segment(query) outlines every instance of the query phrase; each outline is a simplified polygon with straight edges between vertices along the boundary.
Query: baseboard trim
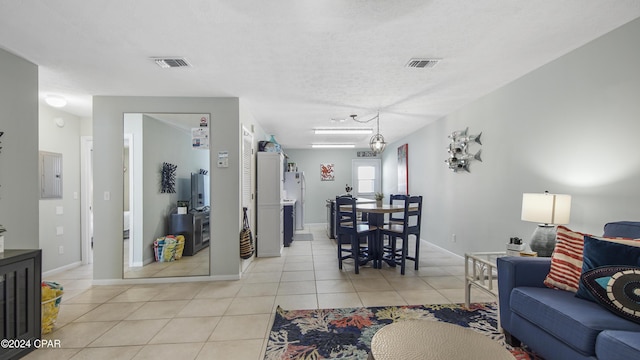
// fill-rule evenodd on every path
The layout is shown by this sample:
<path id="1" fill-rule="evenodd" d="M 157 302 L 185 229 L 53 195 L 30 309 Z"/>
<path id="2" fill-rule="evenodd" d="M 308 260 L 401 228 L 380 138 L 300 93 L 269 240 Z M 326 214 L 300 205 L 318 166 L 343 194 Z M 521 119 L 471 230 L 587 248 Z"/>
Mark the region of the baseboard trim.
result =
<path id="1" fill-rule="evenodd" d="M 126 285 L 149 284 L 172 283 L 197 282 L 217 281 L 240 280 L 240 274 L 235 275 L 225 275 L 203 276 L 182 277 L 162 278 L 151 278 L 129 279 L 92 279 L 92 285 L 100 286 L 113 285 Z"/>
<path id="2" fill-rule="evenodd" d="M 57 274 L 78 267 L 82 265 L 82 261 L 77 261 L 70 264 L 54 269 L 43 272 L 42 275 L 43 278 Z"/>
<path id="3" fill-rule="evenodd" d="M 437 248 L 444 252 L 461 259 L 464 259 L 464 257 L 440 246 L 436 244 L 425 240 L 421 238 L 421 242 L 427 243 L 429 245 Z"/>

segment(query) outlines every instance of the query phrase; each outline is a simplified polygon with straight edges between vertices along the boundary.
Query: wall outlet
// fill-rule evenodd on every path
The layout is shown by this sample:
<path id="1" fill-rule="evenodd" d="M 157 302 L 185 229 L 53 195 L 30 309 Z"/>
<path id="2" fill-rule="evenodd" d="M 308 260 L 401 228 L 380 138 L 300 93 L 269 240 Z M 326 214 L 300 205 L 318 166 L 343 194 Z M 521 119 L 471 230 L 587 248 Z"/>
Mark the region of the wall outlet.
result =
<path id="1" fill-rule="evenodd" d="M 62 215 L 63 213 L 63 206 L 56 206 L 56 215 Z"/>
<path id="2" fill-rule="evenodd" d="M 451 241 L 454 243 L 457 241 L 456 234 L 452 234 Z"/>
<path id="3" fill-rule="evenodd" d="M 56 229 L 56 235 L 63 235 L 64 231 L 64 230 L 63 226 L 57 226 Z"/>
<path id="4" fill-rule="evenodd" d="M 65 254 L 64 253 L 64 248 L 63 246 L 59 246 L 59 255 Z"/>

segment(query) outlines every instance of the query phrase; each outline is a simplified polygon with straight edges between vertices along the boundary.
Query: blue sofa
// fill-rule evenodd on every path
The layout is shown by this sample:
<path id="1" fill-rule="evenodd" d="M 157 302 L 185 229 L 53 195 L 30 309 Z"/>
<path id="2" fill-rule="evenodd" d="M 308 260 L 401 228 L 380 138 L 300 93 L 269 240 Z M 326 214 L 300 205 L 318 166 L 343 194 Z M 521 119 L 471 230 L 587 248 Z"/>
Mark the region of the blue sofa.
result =
<path id="1" fill-rule="evenodd" d="M 500 321 L 507 343 L 516 346 L 521 342 L 547 360 L 560 359 L 596 359 L 603 360 L 640 359 L 640 324 L 625 319 L 614 314 L 596 303 L 578 298 L 571 292 L 547 288 L 543 282 L 550 269 L 551 258 L 523 257 L 505 257 L 497 259 Z M 604 228 L 604 236 L 640 238 L 640 222 L 615 222 L 606 224 Z"/>

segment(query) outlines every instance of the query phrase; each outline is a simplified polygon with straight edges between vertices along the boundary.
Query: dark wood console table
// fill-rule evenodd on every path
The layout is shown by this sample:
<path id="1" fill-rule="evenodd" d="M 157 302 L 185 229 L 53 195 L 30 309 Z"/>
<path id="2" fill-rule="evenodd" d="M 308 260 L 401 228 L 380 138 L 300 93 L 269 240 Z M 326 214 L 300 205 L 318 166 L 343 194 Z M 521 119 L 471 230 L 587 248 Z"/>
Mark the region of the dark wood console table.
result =
<path id="1" fill-rule="evenodd" d="M 210 215 L 209 211 L 200 211 L 184 214 L 179 214 L 175 213 L 171 214 L 170 227 L 171 234 L 176 235 L 185 235 L 185 245 L 183 255 L 188 256 L 193 256 L 202 249 L 209 246 L 210 238 Z"/>
<path id="2" fill-rule="evenodd" d="M 34 340 L 41 338 L 41 280 L 42 276 L 41 269 L 41 250 L 37 250 L 6 250 L 0 254 L 0 296 L 2 296 L 0 326 L 0 338 L 2 339 L 30 341 L 31 346 L 26 348 L 0 348 L 0 359 L 10 359 L 19 358 L 34 350 Z"/>

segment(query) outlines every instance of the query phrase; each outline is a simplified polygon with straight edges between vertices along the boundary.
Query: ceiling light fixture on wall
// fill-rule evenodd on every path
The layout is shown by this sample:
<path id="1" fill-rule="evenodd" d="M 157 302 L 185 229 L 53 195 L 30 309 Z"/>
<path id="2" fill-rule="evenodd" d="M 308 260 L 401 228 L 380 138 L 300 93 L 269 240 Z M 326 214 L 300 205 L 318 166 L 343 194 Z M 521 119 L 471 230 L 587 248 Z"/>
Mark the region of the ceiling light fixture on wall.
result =
<path id="1" fill-rule="evenodd" d="M 368 134 L 372 134 L 374 129 L 368 128 L 320 128 L 318 129 L 314 129 L 314 133 L 320 135 L 349 135 Z"/>
<path id="2" fill-rule="evenodd" d="M 353 144 L 311 144 L 312 148 L 355 148 L 355 145 Z"/>
<path id="3" fill-rule="evenodd" d="M 64 97 L 55 95 L 49 95 L 45 97 L 45 102 L 49 105 L 53 107 L 60 108 L 66 106 L 67 102 L 67 101 Z"/>
<path id="4" fill-rule="evenodd" d="M 371 149 L 375 154 L 379 154 L 383 152 L 385 148 L 387 143 L 385 141 L 384 136 L 380 133 L 379 120 L 380 116 L 378 111 L 377 115 L 367 120 L 361 120 L 357 119 L 357 115 L 349 115 L 354 121 L 362 123 L 367 123 L 375 119 L 377 123 L 377 133 L 371 137 L 369 144 Z"/>

